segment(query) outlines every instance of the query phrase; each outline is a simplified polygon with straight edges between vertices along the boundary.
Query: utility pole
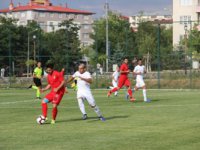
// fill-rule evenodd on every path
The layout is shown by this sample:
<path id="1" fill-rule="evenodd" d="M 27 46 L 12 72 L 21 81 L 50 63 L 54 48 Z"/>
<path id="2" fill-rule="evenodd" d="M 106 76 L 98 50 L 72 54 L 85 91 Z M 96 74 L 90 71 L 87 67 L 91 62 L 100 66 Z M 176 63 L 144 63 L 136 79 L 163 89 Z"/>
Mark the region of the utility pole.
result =
<path id="1" fill-rule="evenodd" d="M 108 0 L 106 0 L 105 8 L 106 10 L 106 72 L 108 72 L 109 68 L 108 66 L 109 62 L 109 38 L 108 35 L 109 37 L 108 29 L 109 31 L 108 19 L 108 15 L 109 5 Z"/>

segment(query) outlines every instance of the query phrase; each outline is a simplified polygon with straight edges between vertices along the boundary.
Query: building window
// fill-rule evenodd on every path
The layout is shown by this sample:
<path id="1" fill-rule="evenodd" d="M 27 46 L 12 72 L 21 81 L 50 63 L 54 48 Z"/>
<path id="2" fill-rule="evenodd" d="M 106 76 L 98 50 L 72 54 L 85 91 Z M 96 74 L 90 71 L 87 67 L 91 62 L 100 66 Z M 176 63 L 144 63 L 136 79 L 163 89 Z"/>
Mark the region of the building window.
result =
<path id="1" fill-rule="evenodd" d="M 89 20 L 89 16 L 84 16 L 84 20 Z"/>
<path id="2" fill-rule="evenodd" d="M 59 16 L 57 17 L 62 18 L 62 14 L 61 13 L 57 15 Z"/>
<path id="3" fill-rule="evenodd" d="M 40 17 L 45 17 L 45 13 L 42 12 L 40 13 L 39 14 Z"/>
<path id="4" fill-rule="evenodd" d="M 37 23 L 39 24 L 40 28 L 44 30 L 45 28 L 45 24 L 46 23 L 42 22 Z"/>
<path id="5" fill-rule="evenodd" d="M 21 14 L 22 19 L 23 18 L 25 17 L 25 13 L 23 11 Z"/>
<path id="6" fill-rule="evenodd" d="M 84 24 L 82 25 L 83 29 L 85 29 L 86 30 L 90 28 L 90 25 L 88 24 Z"/>
<path id="7" fill-rule="evenodd" d="M 51 13 L 50 16 L 51 17 L 53 18 L 54 17 L 54 13 Z"/>
<path id="8" fill-rule="evenodd" d="M 190 24 L 191 22 L 191 16 L 180 16 L 180 24 Z"/>
<path id="9" fill-rule="evenodd" d="M 180 0 L 180 5 L 183 6 L 191 6 L 192 4 L 192 0 Z"/>
<path id="10" fill-rule="evenodd" d="M 89 33 L 83 33 L 83 38 L 85 39 L 89 38 Z"/>

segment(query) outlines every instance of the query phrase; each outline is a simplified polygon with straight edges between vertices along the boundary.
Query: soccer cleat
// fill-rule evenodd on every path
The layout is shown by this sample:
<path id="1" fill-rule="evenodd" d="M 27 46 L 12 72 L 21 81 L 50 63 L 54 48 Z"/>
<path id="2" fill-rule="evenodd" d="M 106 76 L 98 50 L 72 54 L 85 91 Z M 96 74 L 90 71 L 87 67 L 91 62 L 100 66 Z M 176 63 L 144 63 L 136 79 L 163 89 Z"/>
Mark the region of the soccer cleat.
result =
<path id="1" fill-rule="evenodd" d="M 41 100 L 41 97 L 36 97 L 36 100 Z"/>
<path id="2" fill-rule="evenodd" d="M 104 122 L 105 121 L 107 120 L 102 116 L 100 116 L 99 119 L 100 120 Z"/>
<path id="3" fill-rule="evenodd" d="M 32 85 L 29 86 L 29 87 L 26 88 L 28 89 L 32 88 Z"/>
<path id="4" fill-rule="evenodd" d="M 55 120 L 51 120 L 51 124 L 55 124 Z"/>
<path id="5" fill-rule="evenodd" d="M 46 116 L 45 121 L 48 121 L 48 118 Z"/>
<path id="6" fill-rule="evenodd" d="M 127 92 L 125 95 L 125 99 L 128 100 L 129 98 L 129 94 Z"/>
<path id="7" fill-rule="evenodd" d="M 110 90 L 107 94 L 108 99 L 109 98 L 111 94 Z"/>
<path id="8" fill-rule="evenodd" d="M 131 99 L 130 97 L 130 102 L 134 102 L 136 100 L 133 96 Z"/>
<path id="9" fill-rule="evenodd" d="M 143 102 L 150 103 L 151 101 L 151 99 L 147 99 L 146 101 Z"/>
<path id="10" fill-rule="evenodd" d="M 86 120 L 88 118 L 87 115 L 88 114 L 84 114 L 82 117 L 83 120 Z"/>

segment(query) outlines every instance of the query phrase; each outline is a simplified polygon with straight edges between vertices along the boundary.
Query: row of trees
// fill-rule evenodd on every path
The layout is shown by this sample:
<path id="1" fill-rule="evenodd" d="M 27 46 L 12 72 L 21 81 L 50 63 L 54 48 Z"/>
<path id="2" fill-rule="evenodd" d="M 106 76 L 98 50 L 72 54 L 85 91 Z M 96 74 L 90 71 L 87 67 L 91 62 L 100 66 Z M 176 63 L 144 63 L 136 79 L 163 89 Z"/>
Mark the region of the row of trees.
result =
<path id="1" fill-rule="evenodd" d="M 73 23 L 73 20 L 66 20 L 59 24 L 62 29 L 48 33 L 44 32 L 36 22 L 29 22 L 27 26 L 16 26 L 17 20 L 9 18 L 0 17 L 0 59 L 1 65 L 10 66 L 11 68 L 13 61 L 18 70 L 14 70 L 21 75 L 21 74 L 26 72 L 26 66 L 29 65 L 33 66 L 34 64 L 33 60 L 34 48 L 33 40 L 36 40 L 36 58 L 44 63 L 51 61 L 55 64 L 56 69 L 66 68 L 67 72 L 73 72 L 77 63 L 79 62 L 83 55 L 90 58 L 90 66 L 96 69 L 96 64 L 99 63 L 105 67 L 106 53 L 105 47 L 106 43 L 106 33 L 105 26 L 106 22 L 105 18 L 100 18 L 94 21 L 93 28 L 94 32 L 90 35 L 94 41 L 93 45 L 85 47 L 80 47 L 80 42 L 78 37 L 79 27 Z M 115 13 L 109 12 L 109 53 L 110 54 L 109 59 L 110 64 L 119 64 L 124 56 L 128 57 L 132 60 L 137 57 L 144 58 L 149 71 L 156 69 L 158 63 L 161 64 L 162 69 L 176 69 L 181 67 L 184 58 L 182 55 L 184 51 L 173 51 L 172 40 L 172 27 L 167 27 L 161 24 L 161 26 L 152 22 L 146 22 L 141 19 L 138 25 L 138 31 L 134 32 L 130 27 L 129 21 Z M 193 30 L 188 37 L 188 49 L 195 53 L 195 57 L 199 52 L 199 44 L 200 38 L 198 30 Z M 30 46 L 30 61 L 27 63 L 27 55 L 28 45 Z M 38 37 L 36 39 L 32 38 L 34 34 Z M 160 62 L 158 62 L 158 54 L 160 55 Z M 160 47 L 160 53 L 158 53 L 158 46 Z M 28 37 L 30 38 L 30 43 L 28 44 Z"/>

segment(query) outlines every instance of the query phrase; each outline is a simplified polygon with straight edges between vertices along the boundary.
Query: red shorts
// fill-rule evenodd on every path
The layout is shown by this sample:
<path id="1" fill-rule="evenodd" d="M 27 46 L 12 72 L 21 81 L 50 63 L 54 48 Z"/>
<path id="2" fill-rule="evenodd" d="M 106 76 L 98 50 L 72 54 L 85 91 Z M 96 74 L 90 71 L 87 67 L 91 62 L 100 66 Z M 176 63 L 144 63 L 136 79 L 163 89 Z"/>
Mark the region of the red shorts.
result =
<path id="1" fill-rule="evenodd" d="M 56 93 L 52 91 L 50 93 L 45 96 L 45 98 L 49 100 L 49 102 L 53 103 L 51 104 L 57 104 L 58 106 L 61 101 L 64 94 L 64 92 L 58 92 Z"/>
<path id="2" fill-rule="evenodd" d="M 127 77 L 123 77 L 123 76 L 119 78 L 118 83 L 118 87 L 121 88 L 124 86 L 129 87 L 131 84 L 128 78 Z"/>

